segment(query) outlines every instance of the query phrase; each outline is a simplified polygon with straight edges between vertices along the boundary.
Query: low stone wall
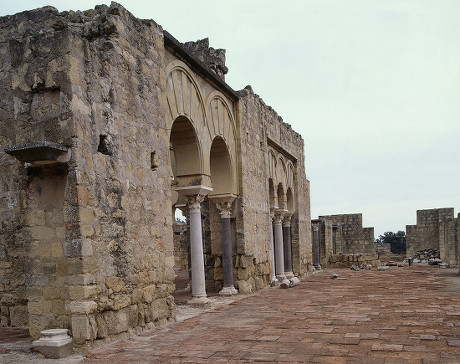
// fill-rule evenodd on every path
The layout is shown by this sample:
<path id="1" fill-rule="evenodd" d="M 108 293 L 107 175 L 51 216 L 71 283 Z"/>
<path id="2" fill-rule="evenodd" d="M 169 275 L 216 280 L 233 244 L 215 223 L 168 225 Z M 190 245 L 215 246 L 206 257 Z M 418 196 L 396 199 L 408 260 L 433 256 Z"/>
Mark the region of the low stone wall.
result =
<path id="1" fill-rule="evenodd" d="M 358 266 L 364 263 L 374 266 L 382 266 L 381 262 L 379 259 L 378 255 L 368 255 L 352 254 L 350 255 L 338 254 L 336 255 L 331 255 L 329 259 L 329 267 L 334 268 L 332 267 L 339 268 L 345 268 L 353 266 L 351 265 L 356 265 Z"/>

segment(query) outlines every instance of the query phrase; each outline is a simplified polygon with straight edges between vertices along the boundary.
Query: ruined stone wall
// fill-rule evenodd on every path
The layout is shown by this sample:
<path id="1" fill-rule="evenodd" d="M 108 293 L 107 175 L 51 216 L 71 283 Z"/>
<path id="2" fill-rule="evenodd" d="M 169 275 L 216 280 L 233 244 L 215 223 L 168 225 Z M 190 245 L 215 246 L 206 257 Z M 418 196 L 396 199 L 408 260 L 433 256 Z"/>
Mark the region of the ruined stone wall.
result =
<path id="1" fill-rule="evenodd" d="M 66 171 L 58 173 L 42 168 L 30 174 L 22 207 L 14 200 L 8 205 L 9 196 L 22 196 L 19 187 L 25 174 L 17 162 L 2 154 L 2 168 L 9 168 L 9 174 L 2 174 L 2 183 L 11 186 L 3 198 L 9 211 L 3 223 L 11 233 L 2 234 L 2 255 L 11 255 L 11 245 L 24 246 L 24 252 L 16 248 L 18 258 L 5 257 L 7 267 L 17 260 L 16 276 L 31 287 L 24 298 L 24 283 L 6 282 L 4 292 L 11 290 L 20 293 L 19 301 L 28 303 L 30 332 L 36 338 L 40 330 L 51 327 L 66 327 L 71 329 L 76 344 L 125 332 L 130 329 L 171 316 L 174 260 L 173 254 L 171 214 L 164 206 L 170 204 L 168 132 L 165 127 L 162 93 L 164 86 L 164 55 L 162 31 L 155 23 L 138 20 L 115 3 L 109 8 L 104 6 L 85 12 L 58 13 L 55 9 L 49 8 L 2 18 L 1 50 L 4 70 L 3 111 L 1 119 L 2 145 L 7 146 L 45 140 L 72 147 L 72 158 Z M 44 197 L 55 184 L 59 195 L 56 204 L 48 207 Z M 24 254 L 35 263 L 24 270 Z M 29 225 L 22 229 L 18 226 L 27 220 Z M 31 235 L 27 242 L 19 236 Z"/>
<path id="2" fill-rule="evenodd" d="M 438 209 L 417 210 L 417 225 L 406 225 L 406 255 L 413 257 L 418 250 L 435 249 L 439 250 L 441 259 L 451 265 L 457 265 L 458 245 L 456 234 L 457 229 L 457 220 L 454 216 L 454 208 L 442 208 Z"/>
<path id="3" fill-rule="evenodd" d="M 240 120 L 241 155 L 243 156 L 241 163 L 241 189 L 243 198 L 240 207 L 243 218 L 243 229 L 236 233 L 244 233 L 244 247 L 246 252 L 252 255 L 253 264 L 257 267 L 257 273 L 263 280 L 264 285 L 269 278 L 271 256 L 270 249 L 270 228 L 268 182 L 268 147 L 278 148 L 278 152 L 294 164 L 294 196 L 296 213 L 292 216 L 291 225 L 293 260 L 293 269 L 295 274 L 303 276 L 311 271 L 311 238 L 309 192 L 309 186 L 305 176 L 304 151 L 304 145 L 301 136 L 292 130 L 289 124 L 284 123 L 274 110 L 268 106 L 248 87 L 241 91 Z"/>
<path id="4" fill-rule="evenodd" d="M 381 261 L 378 255 L 374 255 L 350 254 L 349 255 L 345 254 L 339 254 L 337 255 L 332 255 L 329 257 L 328 266 L 331 268 L 348 268 L 354 265 L 359 268 L 364 264 L 369 265 L 373 267 L 378 267 L 382 265 Z"/>
<path id="5" fill-rule="evenodd" d="M 68 262 L 64 254 L 63 238 L 74 232 L 75 217 L 71 207 L 75 200 L 75 189 L 70 183 L 75 177 L 75 158 L 66 166 L 55 168 L 25 168 L 24 164 L 5 154 L 2 147 L 0 153 L 0 220 L 1 224 L 0 247 L 0 295 L 3 326 L 29 326 L 34 337 L 43 328 L 49 326 L 69 326 L 69 320 L 65 316 L 64 299 L 68 298 L 67 282 Z M 46 140 L 70 147 L 75 143 L 75 126 L 72 109 L 71 69 L 75 54 L 70 44 L 73 36 L 62 28 L 56 9 L 51 7 L 0 18 L 0 146 L 7 147 Z"/>
<path id="6" fill-rule="evenodd" d="M 456 220 L 457 231 L 456 232 L 457 250 L 457 264 L 459 268 L 459 274 L 460 272 L 460 213 L 459 213 Z"/>
<path id="7" fill-rule="evenodd" d="M 384 243 L 382 244 L 376 244 L 376 252 L 379 254 L 391 254 L 391 244 L 389 243 Z"/>
<path id="8" fill-rule="evenodd" d="M 320 216 L 319 219 L 329 220 L 332 224 L 341 226 L 341 232 L 342 254 L 374 254 L 375 250 L 374 241 L 374 228 L 362 228 L 362 214 L 345 214 L 341 215 L 334 215 Z"/>
<path id="9" fill-rule="evenodd" d="M 135 18 L 120 6 L 113 4 L 110 9 L 102 7 L 99 14 L 92 14 L 89 29 L 73 46 L 83 55 L 79 60 L 78 75 L 73 83 L 78 99 L 78 146 L 79 174 L 78 187 L 82 196 L 88 197 L 80 202 L 80 218 L 81 230 L 79 238 L 83 249 L 75 255 L 84 257 L 80 273 L 86 277 L 79 288 L 80 293 L 69 298 L 73 300 L 97 304 L 95 311 L 89 314 L 90 330 L 84 339 L 103 338 L 125 332 L 132 327 L 141 327 L 171 317 L 174 271 L 172 220 L 170 204 L 169 153 L 169 135 L 164 117 L 165 68 L 162 29 L 152 21 L 142 21 Z M 109 29 L 102 35 L 100 29 Z"/>
<path id="10" fill-rule="evenodd" d="M 327 219 L 317 219 L 312 221 L 312 226 L 315 225 L 318 227 L 319 247 L 320 266 L 323 268 L 328 268 L 330 258 L 333 254 L 334 244 L 334 239 L 338 238 L 335 237 L 336 231 L 334 231 L 332 222 Z M 314 254 L 314 243 L 312 237 L 312 254 Z"/>

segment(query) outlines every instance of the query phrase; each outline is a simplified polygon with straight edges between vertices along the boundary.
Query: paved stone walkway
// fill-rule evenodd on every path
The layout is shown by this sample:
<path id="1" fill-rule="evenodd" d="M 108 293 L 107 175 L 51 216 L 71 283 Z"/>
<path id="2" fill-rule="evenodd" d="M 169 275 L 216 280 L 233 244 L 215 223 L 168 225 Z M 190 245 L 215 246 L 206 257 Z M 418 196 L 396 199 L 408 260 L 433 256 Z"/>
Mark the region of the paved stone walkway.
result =
<path id="1" fill-rule="evenodd" d="M 298 286 L 289 290 L 272 289 L 175 324 L 162 327 L 146 333 L 142 336 L 90 353 L 82 363 L 195 363 L 272 362 L 388 364 L 414 363 L 460 363 L 460 285 L 451 284 L 460 281 L 460 276 L 448 277 L 442 276 L 444 270 L 434 267 L 393 267 L 388 271 L 366 270 L 355 271 L 340 269 L 324 271 L 307 278 Z M 329 279 L 332 273 L 337 273 L 340 279 Z"/>

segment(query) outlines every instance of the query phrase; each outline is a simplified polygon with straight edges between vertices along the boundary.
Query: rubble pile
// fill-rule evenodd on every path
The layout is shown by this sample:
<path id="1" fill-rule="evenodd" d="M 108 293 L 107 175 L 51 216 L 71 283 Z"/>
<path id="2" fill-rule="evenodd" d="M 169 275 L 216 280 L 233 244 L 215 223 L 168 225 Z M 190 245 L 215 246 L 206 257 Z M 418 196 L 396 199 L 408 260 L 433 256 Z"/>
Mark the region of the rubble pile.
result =
<path id="1" fill-rule="evenodd" d="M 421 250 L 416 252 L 413 258 L 413 262 L 416 263 L 428 263 L 434 265 L 441 263 L 442 261 L 440 258 L 440 254 L 439 250 L 435 249 L 424 249 L 426 250 Z"/>

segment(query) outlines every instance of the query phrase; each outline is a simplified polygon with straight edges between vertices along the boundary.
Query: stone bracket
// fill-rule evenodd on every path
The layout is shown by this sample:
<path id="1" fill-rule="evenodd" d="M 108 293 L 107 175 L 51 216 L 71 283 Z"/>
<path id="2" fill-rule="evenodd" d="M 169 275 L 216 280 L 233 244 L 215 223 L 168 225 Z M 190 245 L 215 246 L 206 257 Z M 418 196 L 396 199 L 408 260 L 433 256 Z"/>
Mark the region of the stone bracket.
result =
<path id="1" fill-rule="evenodd" d="M 70 149 L 62 145 L 56 143 L 45 141 L 40 142 L 31 143 L 10 147 L 4 148 L 5 153 L 10 155 L 22 162 L 30 163 L 35 165 L 39 165 L 61 163 L 67 163 L 70 159 L 71 153 Z"/>

